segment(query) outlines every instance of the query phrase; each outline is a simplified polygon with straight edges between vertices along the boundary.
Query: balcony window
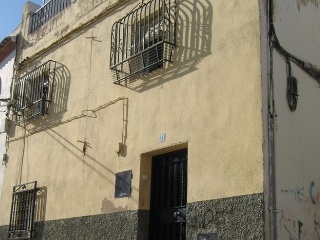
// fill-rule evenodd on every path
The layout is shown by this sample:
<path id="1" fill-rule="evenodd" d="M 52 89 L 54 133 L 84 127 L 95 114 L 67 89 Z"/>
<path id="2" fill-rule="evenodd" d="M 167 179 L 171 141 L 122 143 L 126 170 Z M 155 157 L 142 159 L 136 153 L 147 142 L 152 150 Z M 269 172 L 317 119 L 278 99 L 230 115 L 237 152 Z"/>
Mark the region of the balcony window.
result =
<path id="1" fill-rule="evenodd" d="M 10 220 L 8 235 L 8 239 L 32 239 L 33 234 L 34 230 L 34 221 L 35 205 L 37 186 L 37 181 L 15 186 L 13 187 L 13 191 Z"/>
<path id="2" fill-rule="evenodd" d="M 175 20 L 176 10 L 175 1 L 163 0 L 153 0 L 147 3 L 143 3 L 134 10 L 128 13 L 126 16 L 115 22 L 112 28 L 111 39 L 110 64 L 110 68 L 114 73 L 114 82 L 118 84 L 132 77 L 144 75 L 162 67 L 164 62 L 172 62 L 172 49 L 175 44 Z"/>
<path id="3" fill-rule="evenodd" d="M 15 84 L 13 98 L 12 102 L 13 106 L 13 112 L 14 120 L 18 126 L 21 122 L 24 122 L 39 116 L 43 116 L 48 113 L 49 106 L 52 99 L 55 76 L 56 62 L 52 61 L 49 61 L 29 72 L 18 80 Z"/>

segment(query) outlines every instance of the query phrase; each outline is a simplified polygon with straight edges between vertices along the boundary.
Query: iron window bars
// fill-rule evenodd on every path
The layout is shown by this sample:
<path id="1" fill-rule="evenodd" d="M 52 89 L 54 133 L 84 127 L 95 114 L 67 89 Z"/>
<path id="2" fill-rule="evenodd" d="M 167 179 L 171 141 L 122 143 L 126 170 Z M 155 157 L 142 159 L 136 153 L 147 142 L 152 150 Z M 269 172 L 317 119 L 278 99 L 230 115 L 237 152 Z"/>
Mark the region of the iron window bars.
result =
<path id="1" fill-rule="evenodd" d="M 31 16 L 31 20 L 30 33 L 32 33 L 35 31 L 51 19 L 60 12 L 62 11 L 70 5 L 71 5 L 71 0 L 51 0 L 46 2 L 46 4 L 39 9 Z"/>
<path id="2" fill-rule="evenodd" d="M 48 113 L 48 109 L 53 95 L 53 90 L 56 72 L 56 62 L 51 60 L 50 60 L 29 72 L 18 80 L 15 84 L 12 103 L 13 109 L 13 114 L 15 122 L 18 126 L 22 122 L 27 121 L 38 116 L 43 116 Z"/>
<path id="3" fill-rule="evenodd" d="M 164 61 L 172 62 L 172 50 L 175 45 L 176 39 L 176 4 L 175 0 L 152 0 L 146 3 L 142 3 L 135 9 L 130 12 L 124 17 L 114 23 L 112 27 L 111 36 L 110 68 L 114 73 L 114 83 L 120 84 L 123 81 L 128 79 L 133 76 L 138 76 L 152 71 L 163 66 Z"/>
<path id="4" fill-rule="evenodd" d="M 13 188 L 11 211 L 9 227 L 8 234 L 8 239 L 32 239 L 34 231 L 34 225 L 35 203 L 37 191 L 37 181 L 33 182 L 27 183 L 15 186 Z"/>

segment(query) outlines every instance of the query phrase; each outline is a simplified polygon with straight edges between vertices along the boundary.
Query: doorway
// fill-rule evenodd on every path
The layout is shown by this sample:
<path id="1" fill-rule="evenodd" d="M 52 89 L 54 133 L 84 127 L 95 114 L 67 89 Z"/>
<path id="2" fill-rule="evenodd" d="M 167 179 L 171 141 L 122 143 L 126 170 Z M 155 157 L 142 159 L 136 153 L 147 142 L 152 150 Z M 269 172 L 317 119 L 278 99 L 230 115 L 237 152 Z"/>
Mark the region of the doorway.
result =
<path id="1" fill-rule="evenodd" d="M 186 214 L 187 192 L 187 149 L 181 150 L 155 156 L 152 159 L 151 197 L 150 202 L 150 213 L 149 236 L 149 240 L 186 240 Z"/>

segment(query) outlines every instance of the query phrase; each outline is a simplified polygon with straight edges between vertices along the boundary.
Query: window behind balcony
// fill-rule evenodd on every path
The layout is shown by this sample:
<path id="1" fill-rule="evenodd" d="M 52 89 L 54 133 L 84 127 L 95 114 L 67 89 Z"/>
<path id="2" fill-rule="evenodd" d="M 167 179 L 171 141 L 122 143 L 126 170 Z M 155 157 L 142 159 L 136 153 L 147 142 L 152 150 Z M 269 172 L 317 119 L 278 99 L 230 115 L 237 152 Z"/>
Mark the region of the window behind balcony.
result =
<path id="1" fill-rule="evenodd" d="M 111 40 L 110 63 L 110 68 L 114 73 L 114 82 L 119 84 L 123 81 L 132 77 L 144 75 L 162 67 L 165 61 L 172 62 L 172 49 L 175 44 L 175 20 L 176 10 L 175 1 L 163 0 L 153 0 L 147 3 L 143 3 L 124 17 L 114 23 L 112 29 Z"/>

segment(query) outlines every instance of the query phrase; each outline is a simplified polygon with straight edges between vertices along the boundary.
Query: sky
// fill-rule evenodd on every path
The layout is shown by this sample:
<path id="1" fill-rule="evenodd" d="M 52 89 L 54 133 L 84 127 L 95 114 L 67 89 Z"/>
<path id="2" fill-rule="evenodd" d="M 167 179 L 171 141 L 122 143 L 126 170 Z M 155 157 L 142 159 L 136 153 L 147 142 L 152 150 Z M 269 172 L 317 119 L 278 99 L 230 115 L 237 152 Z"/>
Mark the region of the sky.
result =
<path id="1" fill-rule="evenodd" d="M 22 18 L 22 13 L 24 6 L 27 1 L 28 0 L 0 0 L 0 42 L 6 37 L 10 35 L 18 26 L 21 22 Z M 43 0 L 29 0 L 39 5 L 43 5 Z"/>

